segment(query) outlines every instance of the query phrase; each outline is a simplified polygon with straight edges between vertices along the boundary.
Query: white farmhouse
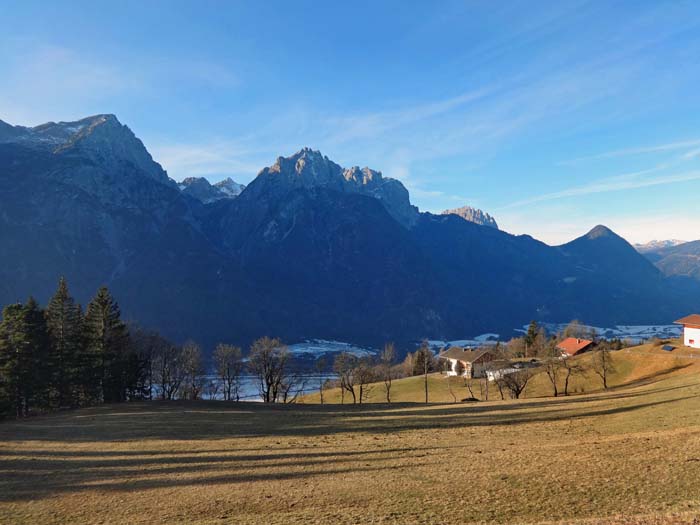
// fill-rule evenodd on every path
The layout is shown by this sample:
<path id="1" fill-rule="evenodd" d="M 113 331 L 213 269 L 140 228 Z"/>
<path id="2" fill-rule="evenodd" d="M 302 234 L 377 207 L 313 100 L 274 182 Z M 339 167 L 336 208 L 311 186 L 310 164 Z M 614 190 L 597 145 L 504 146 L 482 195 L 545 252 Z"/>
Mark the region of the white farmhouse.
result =
<path id="1" fill-rule="evenodd" d="M 683 338 L 685 346 L 700 349 L 700 314 L 692 314 L 676 321 L 675 324 L 681 324 L 684 328 L 684 333 Z"/>
<path id="2" fill-rule="evenodd" d="M 442 360 L 446 360 L 449 364 L 447 371 L 447 375 L 460 375 L 465 377 L 474 378 L 484 377 L 489 363 L 494 360 L 494 353 L 489 349 L 472 350 L 468 348 L 452 347 L 437 356 Z"/>

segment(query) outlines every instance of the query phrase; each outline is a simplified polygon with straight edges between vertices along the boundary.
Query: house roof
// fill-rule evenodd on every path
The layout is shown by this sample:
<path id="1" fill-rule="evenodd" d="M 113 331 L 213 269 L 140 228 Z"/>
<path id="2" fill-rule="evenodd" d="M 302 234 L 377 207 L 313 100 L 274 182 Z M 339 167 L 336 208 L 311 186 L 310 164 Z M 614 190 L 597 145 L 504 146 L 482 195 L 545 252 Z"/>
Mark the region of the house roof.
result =
<path id="1" fill-rule="evenodd" d="M 700 327 L 700 314 L 693 314 L 688 316 L 687 316 L 678 320 L 673 323 L 678 324 L 694 326 Z"/>
<path id="2" fill-rule="evenodd" d="M 473 350 L 468 348 L 456 347 L 452 347 L 447 350 L 439 354 L 438 358 L 447 358 L 454 359 L 469 363 L 474 363 L 483 356 L 491 353 L 490 349 L 483 349 Z"/>
<path id="3" fill-rule="evenodd" d="M 560 342 L 557 346 L 558 349 L 570 356 L 573 356 L 582 351 L 588 347 L 593 344 L 593 341 L 584 339 L 570 337 Z"/>

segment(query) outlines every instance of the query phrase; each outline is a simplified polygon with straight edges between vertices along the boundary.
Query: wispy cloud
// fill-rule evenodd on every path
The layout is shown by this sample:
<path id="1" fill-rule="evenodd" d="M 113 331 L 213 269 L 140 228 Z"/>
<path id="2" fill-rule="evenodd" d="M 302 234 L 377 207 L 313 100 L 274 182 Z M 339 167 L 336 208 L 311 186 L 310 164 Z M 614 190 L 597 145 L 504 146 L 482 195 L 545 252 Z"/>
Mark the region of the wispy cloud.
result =
<path id="1" fill-rule="evenodd" d="M 589 184 L 579 186 L 555 192 L 548 193 L 513 202 L 498 209 L 505 210 L 530 205 L 547 201 L 553 201 L 565 198 L 643 188 L 700 180 L 700 171 L 690 171 L 650 178 L 639 178 L 635 176 L 625 175 L 608 178 Z"/>
<path id="2" fill-rule="evenodd" d="M 257 173 L 263 165 L 264 152 L 254 149 L 233 140 L 209 142 L 205 144 L 180 144 L 176 143 L 158 144 L 151 146 L 154 158 L 162 164 L 172 178 L 179 180 L 189 177 L 204 177 L 214 179 L 230 175 L 239 178 L 236 180 L 247 182 L 251 175 Z"/>
<path id="3" fill-rule="evenodd" d="M 578 158 L 562 162 L 559 164 L 574 164 L 586 161 L 593 160 L 607 159 L 619 157 L 671 151 L 692 147 L 700 145 L 700 139 L 688 140 L 654 145 L 616 150 Z M 700 153 L 700 149 L 685 154 L 684 157 L 689 158 Z"/>

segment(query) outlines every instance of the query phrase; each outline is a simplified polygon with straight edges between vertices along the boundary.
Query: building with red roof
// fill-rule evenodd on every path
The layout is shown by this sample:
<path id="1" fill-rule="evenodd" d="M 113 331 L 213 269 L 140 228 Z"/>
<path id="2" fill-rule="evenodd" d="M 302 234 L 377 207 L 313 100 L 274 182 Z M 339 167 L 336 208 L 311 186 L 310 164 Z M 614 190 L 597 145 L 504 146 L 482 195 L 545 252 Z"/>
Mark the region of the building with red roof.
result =
<path id="1" fill-rule="evenodd" d="M 700 314 L 692 314 L 676 321 L 675 324 L 683 325 L 684 330 L 683 339 L 685 346 L 696 348 L 700 348 Z"/>
<path id="2" fill-rule="evenodd" d="M 579 338 L 569 337 L 560 342 L 557 346 L 557 349 L 561 351 L 563 357 L 572 357 L 581 353 L 591 350 L 595 344 L 593 341 Z"/>

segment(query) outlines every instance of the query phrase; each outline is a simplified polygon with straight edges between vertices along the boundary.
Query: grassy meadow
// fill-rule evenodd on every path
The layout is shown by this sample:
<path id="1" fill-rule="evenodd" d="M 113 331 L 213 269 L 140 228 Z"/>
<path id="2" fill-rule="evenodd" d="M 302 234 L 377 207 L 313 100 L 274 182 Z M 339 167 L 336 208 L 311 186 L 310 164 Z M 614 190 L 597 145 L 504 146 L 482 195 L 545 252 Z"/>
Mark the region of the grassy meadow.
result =
<path id="1" fill-rule="evenodd" d="M 608 380 L 609 388 L 614 389 L 641 382 L 658 380 L 672 373 L 680 373 L 694 363 L 692 355 L 700 356 L 700 351 L 680 348 L 672 352 L 665 352 L 658 345 L 646 344 L 613 353 L 614 370 Z M 484 381 L 475 380 L 471 381 L 472 391 L 468 390 L 464 378 L 452 377 L 436 373 L 428 375 L 429 403 L 452 403 L 472 397 L 485 401 L 487 397 Z M 592 353 L 585 353 L 571 360 L 583 366 L 585 373 L 571 376 L 569 390 L 571 395 L 600 392 L 603 388 L 602 382 L 592 369 Z M 391 400 L 397 402 L 424 403 L 425 399 L 423 375 L 393 381 L 391 388 Z M 553 397 L 553 387 L 545 373 L 538 373 L 528 384 L 523 394 L 524 398 Z M 385 388 L 383 382 L 369 385 L 366 403 L 386 403 Z M 324 391 L 324 403 L 341 403 L 342 399 L 340 389 L 334 388 Z M 488 391 L 488 400 L 500 400 L 501 396 L 496 386 L 491 382 Z M 307 403 L 320 403 L 320 396 L 317 392 L 304 397 L 301 401 Z M 564 379 L 563 374 L 558 382 L 558 389 L 561 396 L 564 389 Z M 351 397 L 346 391 L 344 403 L 352 403 Z M 679 340 L 673 343 L 679 345 Z M 506 399 L 508 394 L 504 392 Z"/>
<path id="2" fill-rule="evenodd" d="M 203 524 L 240 523 L 570 523 L 601 524 L 676 523 L 697 524 L 700 520 L 700 359 L 672 356 L 650 346 L 615 354 L 618 367 L 613 389 L 557 398 L 548 397 L 547 385 L 534 381 L 526 399 L 454 404 L 439 392 L 441 377 L 431 376 L 431 405 L 415 404 L 415 379 L 395 383 L 395 397 L 401 403 L 365 405 L 310 404 L 270 406 L 254 403 L 197 402 L 137 403 L 84 409 L 0 424 L 0 524 L 64 523 Z M 581 378 L 581 391 L 600 387 Z"/>

